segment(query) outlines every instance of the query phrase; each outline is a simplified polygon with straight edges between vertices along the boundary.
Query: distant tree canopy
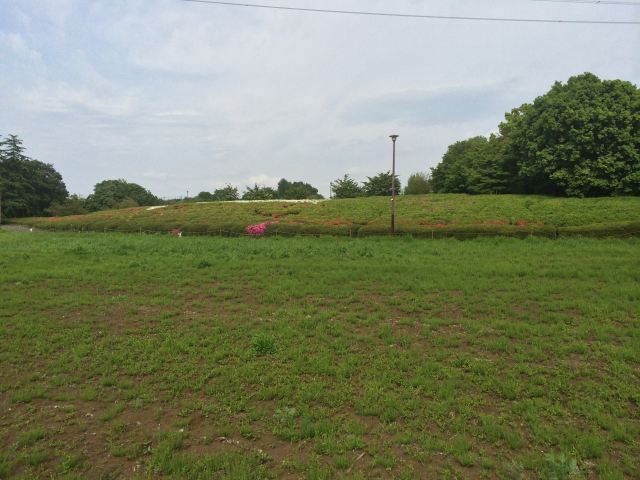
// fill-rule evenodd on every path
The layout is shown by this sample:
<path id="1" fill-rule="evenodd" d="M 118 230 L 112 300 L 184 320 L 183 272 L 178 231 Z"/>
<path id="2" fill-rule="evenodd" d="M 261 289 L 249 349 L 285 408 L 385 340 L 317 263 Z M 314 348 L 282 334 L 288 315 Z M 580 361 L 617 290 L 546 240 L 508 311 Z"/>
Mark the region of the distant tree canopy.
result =
<path id="1" fill-rule="evenodd" d="M 410 175 L 407 181 L 407 184 L 404 190 L 404 194 L 408 195 L 425 194 L 432 192 L 432 182 L 429 173 L 423 172 L 417 172 L 411 175 Z"/>
<path id="2" fill-rule="evenodd" d="M 213 194 L 209 192 L 206 191 L 202 191 L 198 193 L 198 195 L 193 199 L 196 201 L 204 201 L 202 202 L 209 201 L 213 201 L 215 198 Z"/>
<path id="3" fill-rule="evenodd" d="M 242 197 L 243 200 L 269 200 L 278 198 L 277 191 L 270 187 L 260 186 L 254 183 L 254 187 L 247 187 Z"/>
<path id="4" fill-rule="evenodd" d="M 300 181 L 290 182 L 283 178 L 278 182 L 277 191 L 277 198 L 282 199 L 318 199 L 323 197 L 318 193 L 318 189 L 307 183 Z"/>
<path id="5" fill-rule="evenodd" d="M 215 190 L 213 196 L 215 201 L 231 201 L 238 200 L 239 196 L 238 189 L 230 184 L 226 184 L 226 186 L 222 188 Z"/>
<path id="6" fill-rule="evenodd" d="M 353 179 L 346 173 L 343 178 L 336 180 L 330 183 L 332 195 L 336 198 L 354 198 L 359 197 L 364 195 L 364 189 Z"/>
<path id="7" fill-rule="evenodd" d="M 52 216 L 58 216 L 79 215 L 88 213 L 88 209 L 86 207 L 86 200 L 75 194 L 73 194 L 63 201 L 62 202 L 54 201 L 49 208 L 45 209 L 45 213 Z"/>
<path id="8" fill-rule="evenodd" d="M 493 135 L 488 138 L 480 136 L 457 142 L 449 147 L 440 164 L 432 170 L 433 188 L 435 192 L 450 193 L 505 193 L 508 188 L 509 175 L 505 164 L 506 159 L 502 150 L 503 139 Z"/>
<path id="9" fill-rule="evenodd" d="M 392 192 L 392 176 L 391 172 L 387 171 L 378 174 L 372 177 L 368 177 L 361 185 L 353 179 L 347 174 L 340 178 L 331 182 L 331 192 L 335 198 L 354 198 L 364 196 L 391 196 Z M 400 180 L 396 174 L 395 179 L 395 189 L 397 195 L 402 193 Z"/>
<path id="10" fill-rule="evenodd" d="M 367 177 L 368 180 L 363 183 L 363 189 L 366 196 L 391 196 L 392 192 L 392 175 L 390 171 L 380 173 L 372 177 Z M 397 174 L 394 180 L 396 193 L 401 194 L 401 184 Z"/>
<path id="11" fill-rule="evenodd" d="M 450 146 L 442 161 L 432 172 L 434 191 L 439 192 L 489 193 L 527 193 L 572 196 L 639 195 L 640 191 L 640 89 L 629 82 L 618 80 L 601 80 L 592 73 L 571 77 L 566 84 L 556 82 L 548 93 L 535 99 L 532 104 L 525 104 L 509 112 L 499 127 L 500 135 L 488 138 L 476 137 Z"/>
<path id="12" fill-rule="evenodd" d="M 21 139 L 15 135 L 10 135 L 4 139 L 0 138 L 0 190 L 2 197 L 2 216 L 14 217 L 35 216 L 44 214 L 46 209 L 54 202 L 63 202 L 68 194 L 66 187 L 60 174 L 50 165 L 30 158 L 25 155 Z"/>
<path id="13" fill-rule="evenodd" d="M 86 207 L 91 211 L 104 210 L 114 208 L 122 208 L 138 206 L 157 205 L 161 201 L 149 191 L 137 184 L 128 182 L 122 179 L 116 180 L 105 180 L 95 185 L 94 189 L 94 193 L 88 196 L 86 202 Z"/>

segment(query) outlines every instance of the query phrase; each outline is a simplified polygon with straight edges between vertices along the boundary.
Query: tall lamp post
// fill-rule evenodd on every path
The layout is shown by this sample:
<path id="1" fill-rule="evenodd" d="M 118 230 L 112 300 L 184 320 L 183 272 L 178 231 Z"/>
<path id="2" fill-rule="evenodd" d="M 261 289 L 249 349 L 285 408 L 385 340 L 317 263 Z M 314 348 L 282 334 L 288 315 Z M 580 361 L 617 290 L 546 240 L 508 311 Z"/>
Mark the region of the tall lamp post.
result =
<path id="1" fill-rule="evenodd" d="M 395 206 L 396 202 L 395 179 L 395 159 L 396 145 L 396 141 L 399 136 L 395 134 L 390 136 L 393 143 L 393 149 L 392 172 L 392 192 L 391 215 L 391 234 L 395 233 Z"/>

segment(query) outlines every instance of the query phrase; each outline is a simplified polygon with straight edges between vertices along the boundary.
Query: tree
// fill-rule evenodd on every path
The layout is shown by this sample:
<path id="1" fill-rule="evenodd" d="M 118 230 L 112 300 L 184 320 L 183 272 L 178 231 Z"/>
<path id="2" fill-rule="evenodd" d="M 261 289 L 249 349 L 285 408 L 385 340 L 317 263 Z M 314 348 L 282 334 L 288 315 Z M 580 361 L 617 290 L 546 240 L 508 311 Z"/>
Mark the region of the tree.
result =
<path id="1" fill-rule="evenodd" d="M 466 192 L 472 194 L 506 193 L 515 190 L 517 184 L 513 172 L 508 168 L 505 150 L 506 140 L 502 137 L 492 134 L 486 141 L 482 143 L 471 158 L 468 173 Z"/>
<path id="2" fill-rule="evenodd" d="M 449 147 L 440 164 L 432 170 L 433 190 L 439 193 L 469 193 L 473 194 L 504 193 L 512 191 L 515 185 L 513 175 L 509 172 L 505 151 L 506 139 L 492 134 L 489 138 L 479 136 L 455 143 Z"/>
<path id="3" fill-rule="evenodd" d="M 556 82 L 550 91 L 534 100 L 533 104 L 524 104 L 505 115 L 505 121 L 500 124 L 500 135 L 473 138 L 451 145 L 438 166 L 432 170 L 433 186 L 436 192 L 483 193 L 526 193 L 573 196 L 640 195 L 640 89 L 629 82 L 619 80 L 603 81 L 591 73 L 571 77 L 566 84 Z"/>
<path id="4" fill-rule="evenodd" d="M 196 201 L 204 202 L 216 200 L 213 194 L 209 192 L 203 191 L 202 191 L 198 193 L 198 195 L 193 199 Z"/>
<path id="5" fill-rule="evenodd" d="M 486 145 L 487 141 L 485 137 L 480 136 L 457 142 L 449 146 L 440 163 L 432 170 L 432 174 L 434 191 L 438 193 L 467 193 L 470 171 L 473 160 Z"/>
<path id="6" fill-rule="evenodd" d="M 222 188 L 215 190 L 213 196 L 215 201 L 234 201 L 239 199 L 238 189 L 230 184 L 226 184 L 226 186 Z"/>
<path id="7" fill-rule="evenodd" d="M 93 194 L 89 195 L 87 199 L 87 206 L 89 210 L 94 211 L 115 208 L 125 208 L 133 205 L 132 201 L 141 206 L 156 205 L 161 201 L 149 191 L 137 184 L 128 182 L 122 179 L 117 180 L 105 180 L 95 185 Z"/>
<path id="8" fill-rule="evenodd" d="M 343 178 L 336 180 L 330 183 L 331 188 L 334 198 L 354 198 L 359 197 L 364 195 L 364 191 L 362 187 L 346 173 Z"/>
<path id="9" fill-rule="evenodd" d="M 426 194 L 432 191 L 431 179 L 429 173 L 425 172 L 417 172 L 409 176 L 404 192 L 407 195 Z"/>
<path id="10" fill-rule="evenodd" d="M 25 150 L 19 137 L 15 135 L 9 135 L 7 138 L 0 140 L 0 189 L 2 196 L 2 214 L 11 217 L 42 215 L 53 202 L 62 202 L 67 197 L 68 193 L 61 176 L 52 165 L 31 159 L 24 154 Z"/>
<path id="11" fill-rule="evenodd" d="M 309 184 L 300 181 L 290 182 L 283 178 L 278 182 L 277 191 L 277 198 L 284 199 L 312 199 L 322 198 L 317 189 Z"/>
<path id="12" fill-rule="evenodd" d="M 548 93 L 539 97 L 531 104 L 525 104 L 506 115 L 506 120 L 500 126 L 501 133 L 508 141 L 508 161 L 512 170 L 516 171 L 520 181 L 520 189 L 525 193 L 537 193 L 574 196 L 596 196 L 618 194 L 640 194 L 640 89 L 629 82 L 618 80 L 604 81 L 589 72 L 570 78 L 566 84 L 556 82 Z"/>
<path id="13" fill-rule="evenodd" d="M 247 187 L 242 197 L 243 200 L 268 200 L 277 198 L 277 191 L 270 187 L 265 187 L 255 184 L 254 187 Z"/>
<path id="14" fill-rule="evenodd" d="M 61 202 L 54 201 L 49 208 L 45 209 L 45 212 L 49 215 L 56 216 L 80 215 L 88 213 L 88 210 L 85 205 L 86 200 L 74 194 Z"/>
<path id="15" fill-rule="evenodd" d="M 369 179 L 364 182 L 364 191 L 366 196 L 392 196 L 392 177 L 391 172 L 387 171 L 387 172 L 377 174 L 373 177 L 366 177 Z M 397 175 L 396 175 L 394 180 L 396 193 L 401 193 L 401 184 Z"/>

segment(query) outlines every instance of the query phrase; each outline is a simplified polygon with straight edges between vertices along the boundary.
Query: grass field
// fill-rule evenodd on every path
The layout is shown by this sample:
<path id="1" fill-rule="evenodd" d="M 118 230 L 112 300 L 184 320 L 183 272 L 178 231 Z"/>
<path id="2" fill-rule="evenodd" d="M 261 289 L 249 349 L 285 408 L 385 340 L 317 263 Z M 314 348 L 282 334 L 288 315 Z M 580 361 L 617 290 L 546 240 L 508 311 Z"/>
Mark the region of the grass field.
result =
<path id="1" fill-rule="evenodd" d="M 510 195 L 477 195 L 435 194 L 416 196 L 401 196 L 398 200 L 396 224 L 398 232 L 429 236 L 457 236 L 462 238 L 476 234 L 494 234 L 515 235 L 529 232 L 546 236 L 581 234 L 640 234 L 640 197 L 615 197 L 584 199 Z M 53 218 L 18 219 L 14 222 L 50 229 L 66 229 L 140 231 L 167 231 L 180 228 L 186 233 L 214 234 L 227 233 L 243 233 L 248 225 L 263 222 L 276 222 L 268 227 L 268 232 L 285 234 L 292 233 L 329 234 L 353 236 L 384 233 L 388 232 L 390 199 L 385 197 L 364 198 L 326 201 L 315 204 L 286 202 L 254 203 L 227 202 L 178 204 L 156 209 L 138 208 L 98 212 L 88 215 Z M 579 228 L 596 224 L 597 227 Z"/>
<path id="2" fill-rule="evenodd" d="M 622 479 L 640 478 L 640 240 L 486 238 L 462 242 L 455 240 L 420 241 L 407 238 L 190 238 L 113 234 L 37 234 L 0 232 L 0 478 L 352 478 L 461 478 Z"/>

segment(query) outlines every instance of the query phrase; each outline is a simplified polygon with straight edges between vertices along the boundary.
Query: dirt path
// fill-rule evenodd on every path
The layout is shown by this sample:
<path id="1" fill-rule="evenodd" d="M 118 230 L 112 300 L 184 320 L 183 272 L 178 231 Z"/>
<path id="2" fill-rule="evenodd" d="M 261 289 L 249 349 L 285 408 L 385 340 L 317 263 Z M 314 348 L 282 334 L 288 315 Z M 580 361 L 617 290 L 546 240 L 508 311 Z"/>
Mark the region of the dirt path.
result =
<path id="1" fill-rule="evenodd" d="M 16 232 L 25 232 L 29 233 L 34 232 L 42 232 L 42 230 L 26 226 L 20 225 L 7 224 L 5 225 L 0 225 L 0 229 L 2 230 Z"/>

